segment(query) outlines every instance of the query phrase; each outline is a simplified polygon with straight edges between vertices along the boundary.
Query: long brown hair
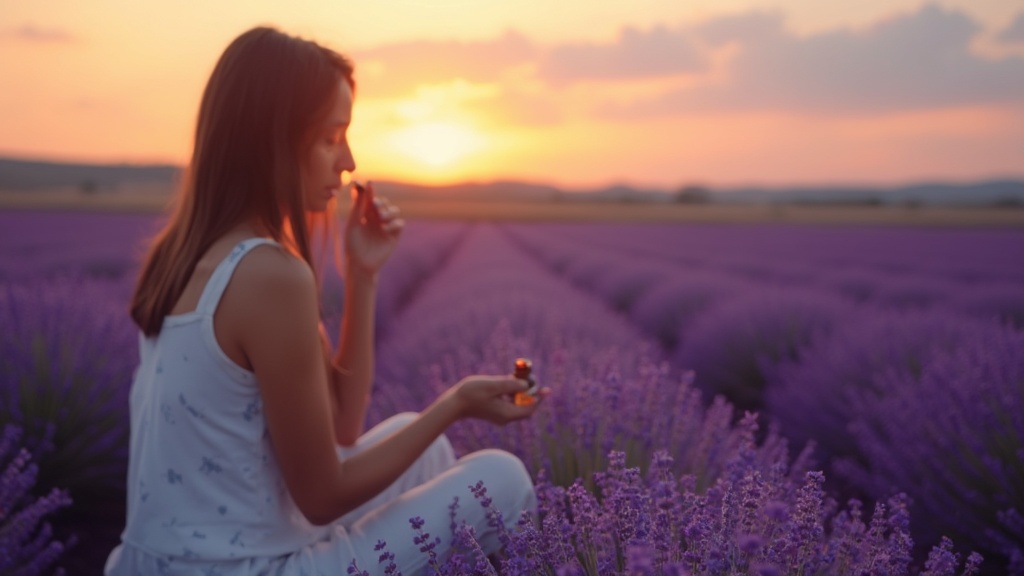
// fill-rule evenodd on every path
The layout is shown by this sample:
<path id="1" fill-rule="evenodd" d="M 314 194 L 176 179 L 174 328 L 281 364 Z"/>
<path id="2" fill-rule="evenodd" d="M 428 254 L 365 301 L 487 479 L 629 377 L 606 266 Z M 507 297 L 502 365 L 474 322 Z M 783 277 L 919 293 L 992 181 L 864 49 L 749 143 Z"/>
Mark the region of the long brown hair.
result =
<path id="1" fill-rule="evenodd" d="M 154 240 L 143 264 L 130 309 L 132 318 L 146 336 L 156 335 L 184 290 L 200 258 L 216 240 L 240 223 L 252 219 L 275 240 L 312 265 L 311 230 L 301 191 L 300 159 L 312 144 L 313 128 L 325 117 L 342 78 L 354 88 L 353 65 L 345 57 L 314 42 L 288 35 L 269 27 L 257 27 L 242 34 L 227 47 L 217 63 L 204 90 L 198 115 L 192 158 L 182 182 L 177 205 L 168 222 Z"/>

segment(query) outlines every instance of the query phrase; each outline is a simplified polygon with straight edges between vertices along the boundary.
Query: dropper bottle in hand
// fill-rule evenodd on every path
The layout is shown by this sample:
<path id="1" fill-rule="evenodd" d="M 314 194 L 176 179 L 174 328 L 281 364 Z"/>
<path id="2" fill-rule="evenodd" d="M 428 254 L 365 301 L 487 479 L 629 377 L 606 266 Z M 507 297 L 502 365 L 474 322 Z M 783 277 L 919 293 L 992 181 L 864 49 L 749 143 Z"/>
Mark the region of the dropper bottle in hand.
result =
<path id="1" fill-rule="evenodd" d="M 523 358 L 518 358 L 515 362 L 514 377 L 527 381 L 529 388 L 525 391 L 516 393 L 514 397 L 514 403 L 521 406 L 534 404 L 537 400 L 536 396 L 538 391 L 538 387 L 535 380 L 532 375 L 532 363 L 529 359 Z"/>

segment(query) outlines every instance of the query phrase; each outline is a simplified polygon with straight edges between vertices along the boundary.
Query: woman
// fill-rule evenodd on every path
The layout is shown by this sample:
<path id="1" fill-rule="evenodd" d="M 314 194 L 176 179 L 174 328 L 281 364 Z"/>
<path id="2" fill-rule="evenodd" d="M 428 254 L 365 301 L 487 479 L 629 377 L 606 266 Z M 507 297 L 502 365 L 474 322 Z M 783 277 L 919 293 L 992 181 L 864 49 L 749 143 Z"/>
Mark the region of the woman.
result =
<path id="1" fill-rule="evenodd" d="M 469 376 L 453 386 L 420 413 L 398 415 L 363 434 L 372 378 L 373 310 L 378 272 L 393 250 L 404 225 L 395 206 L 372 196 L 372 189 L 356 191 L 344 227 L 345 312 L 338 351 L 332 351 L 319 317 L 319 296 L 310 245 L 311 227 L 339 194 L 341 174 L 356 168 L 345 134 L 351 120 L 354 83 L 348 60 L 318 44 L 263 27 L 242 34 L 226 49 L 209 79 L 200 107 L 193 155 L 177 210 L 154 243 L 143 265 L 130 312 L 140 329 L 140 364 L 132 387 L 127 529 L 106 564 L 106 574 L 342 574 L 354 560 L 361 570 L 379 571 L 374 544 L 383 539 L 403 574 L 417 573 L 429 559 L 413 542 L 410 518 L 422 518 L 422 530 L 439 537 L 450 534 L 449 506 L 458 497 L 460 520 L 472 525 L 485 552 L 498 550 L 497 536 L 468 488 L 481 480 L 509 527 L 536 503 L 531 481 L 521 462 L 510 454 L 488 449 L 456 460 L 442 432 L 460 418 L 479 418 L 501 424 L 531 416 L 538 405 L 517 406 L 508 398 L 527 386 L 511 376 Z"/>

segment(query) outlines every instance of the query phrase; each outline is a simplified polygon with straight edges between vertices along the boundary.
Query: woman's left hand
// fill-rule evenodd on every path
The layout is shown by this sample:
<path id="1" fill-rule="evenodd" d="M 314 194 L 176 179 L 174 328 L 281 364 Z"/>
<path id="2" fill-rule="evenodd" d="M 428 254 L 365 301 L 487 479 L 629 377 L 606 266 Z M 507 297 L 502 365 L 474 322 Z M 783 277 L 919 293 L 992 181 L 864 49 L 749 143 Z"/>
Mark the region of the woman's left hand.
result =
<path id="1" fill-rule="evenodd" d="M 385 198 L 375 196 L 371 183 L 366 183 L 362 192 L 352 184 L 353 198 L 345 226 L 345 254 L 348 264 L 357 266 L 361 271 L 376 274 L 392 254 L 406 222 L 400 216 L 400 210 Z"/>

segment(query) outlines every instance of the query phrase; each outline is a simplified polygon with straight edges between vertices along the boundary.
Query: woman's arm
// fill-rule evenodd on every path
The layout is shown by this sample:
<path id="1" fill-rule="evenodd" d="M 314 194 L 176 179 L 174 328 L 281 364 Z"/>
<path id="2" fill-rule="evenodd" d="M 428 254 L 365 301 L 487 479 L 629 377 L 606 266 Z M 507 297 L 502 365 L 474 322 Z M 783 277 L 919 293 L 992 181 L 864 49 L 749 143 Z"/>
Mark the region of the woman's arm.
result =
<path id="1" fill-rule="evenodd" d="M 344 303 L 338 351 L 332 355 L 328 371 L 331 394 L 335 441 L 344 446 L 351 446 L 364 431 L 366 413 L 373 383 L 376 291 L 379 271 L 394 249 L 404 225 L 397 209 L 385 200 L 374 200 L 372 185 L 368 184 L 354 199 L 345 223 L 344 292 Z M 377 210 L 379 215 L 374 224 L 368 224 L 364 215 L 371 210 Z"/>
<path id="2" fill-rule="evenodd" d="M 327 365 L 333 403 L 332 410 L 335 442 L 343 446 L 352 446 L 364 430 L 366 414 L 370 398 L 373 377 L 375 330 L 374 315 L 376 299 L 377 274 L 348 265 L 345 275 L 344 304 L 340 330 L 340 340 L 337 352 L 333 354 L 328 350 L 328 358 L 334 357 Z"/>
<path id="3" fill-rule="evenodd" d="M 329 387 L 323 361 L 315 280 L 307 265 L 281 250 L 258 250 L 240 263 L 235 280 L 246 289 L 233 292 L 227 321 L 231 323 L 254 370 L 263 402 L 263 414 L 267 423 L 273 450 L 288 490 L 301 512 L 314 524 L 328 524 L 373 497 L 397 479 L 450 424 L 461 418 L 474 417 L 501 423 L 530 416 L 538 406 L 515 406 L 508 395 L 526 389 L 526 384 L 509 376 L 477 376 L 464 379 L 438 398 L 409 425 L 349 460 L 340 461 L 336 452 Z"/>

